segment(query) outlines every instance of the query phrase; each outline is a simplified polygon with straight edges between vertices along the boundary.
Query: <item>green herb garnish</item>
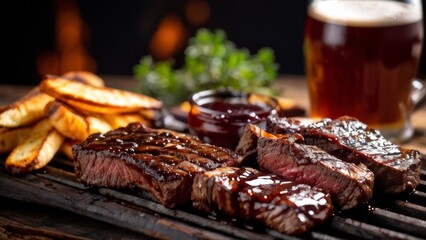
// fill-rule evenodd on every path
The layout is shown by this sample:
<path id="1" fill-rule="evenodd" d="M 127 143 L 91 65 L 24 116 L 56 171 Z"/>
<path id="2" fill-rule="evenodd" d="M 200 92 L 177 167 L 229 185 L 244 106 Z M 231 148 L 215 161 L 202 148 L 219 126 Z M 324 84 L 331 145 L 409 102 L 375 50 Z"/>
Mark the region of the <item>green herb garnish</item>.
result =
<path id="1" fill-rule="evenodd" d="M 278 66 L 275 62 L 274 52 L 268 48 L 262 48 L 256 54 L 251 55 L 248 50 L 236 48 L 234 43 L 228 40 L 225 33 L 221 30 L 217 30 L 213 32 L 206 29 L 200 29 L 193 38 L 189 39 L 189 44 L 185 50 L 185 59 L 184 66 L 179 69 L 173 69 L 173 61 L 154 62 L 150 56 L 144 56 L 134 68 L 134 75 L 140 81 L 136 91 L 162 100 L 166 106 L 171 106 L 187 100 L 190 95 L 195 92 L 208 89 L 215 89 L 223 87 L 230 87 L 236 90 L 266 94 L 271 94 L 273 93 L 269 86 L 276 77 Z"/>

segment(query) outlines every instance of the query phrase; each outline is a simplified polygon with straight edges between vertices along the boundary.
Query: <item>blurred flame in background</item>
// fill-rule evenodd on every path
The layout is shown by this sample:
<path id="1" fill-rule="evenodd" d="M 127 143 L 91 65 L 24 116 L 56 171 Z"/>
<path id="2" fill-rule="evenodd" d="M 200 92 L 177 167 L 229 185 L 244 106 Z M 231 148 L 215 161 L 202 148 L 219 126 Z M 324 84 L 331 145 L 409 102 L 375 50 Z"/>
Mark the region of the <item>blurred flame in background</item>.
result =
<path id="1" fill-rule="evenodd" d="M 171 58 L 177 54 L 185 46 L 188 36 L 188 31 L 184 23 L 186 21 L 175 14 L 166 14 L 161 20 L 150 42 L 149 48 L 149 52 L 155 60 L 166 60 Z M 185 5 L 185 20 L 193 27 L 198 27 L 206 23 L 210 16 L 210 7 L 206 0 L 188 0 Z"/>
<path id="2" fill-rule="evenodd" d="M 55 47 L 54 51 L 47 51 L 40 54 L 37 58 L 36 62 L 39 75 L 53 74 L 60 75 L 68 71 L 85 70 L 95 72 L 97 67 L 96 62 L 85 47 L 90 36 L 90 30 L 87 24 L 82 20 L 79 9 L 78 3 L 74 0 L 63 0 L 59 1 L 55 1 L 56 20 L 55 25 Z M 150 41 L 148 48 L 149 53 L 156 60 L 165 60 L 173 57 L 184 48 L 188 37 L 188 29 L 195 29 L 206 23 L 210 16 L 210 7 L 206 0 L 186 0 L 184 7 L 184 18 L 174 13 L 167 13 L 160 21 Z"/>
<path id="3" fill-rule="evenodd" d="M 37 70 L 40 76 L 44 76 L 46 74 L 54 74 L 59 75 L 69 71 L 84 70 L 95 72 L 96 68 L 96 62 L 90 55 L 85 46 L 90 35 L 90 28 L 85 24 L 81 18 L 78 4 L 73 0 L 63 0 L 61 1 L 55 1 L 56 20 L 55 24 L 55 50 L 41 53 L 38 57 L 36 62 L 37 66 Z"/>
<path id="4" fill-rule="evenodd" d="M 153 58 L 157 60 L 164 60 L 168 59 L 176 54 L 183 46 L 185 42 L 186 31 L 182 22 L 180 18 L 172 14 L 168 14 L 162 19 L 150 42 L 149 51 Z"/>

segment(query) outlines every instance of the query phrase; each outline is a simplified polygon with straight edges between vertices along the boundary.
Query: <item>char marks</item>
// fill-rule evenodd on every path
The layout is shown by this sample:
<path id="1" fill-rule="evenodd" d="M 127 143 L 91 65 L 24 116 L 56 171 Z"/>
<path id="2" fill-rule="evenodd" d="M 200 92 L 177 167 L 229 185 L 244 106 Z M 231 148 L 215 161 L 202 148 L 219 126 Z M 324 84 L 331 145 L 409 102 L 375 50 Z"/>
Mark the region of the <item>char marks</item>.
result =
<path id="1" fill-rule="evenodd" d="M 104 134 L 94 134 L 87 138 L 85 142 L 74 146 L 73 150 L 76 172 L 79 180 L 87 184 L 103 187 L 136 188 L 149 192 L 160 202 L 167 207 L 174 207 L 190 200 L 190 191 L 193 177 L 197 174 L 220 167 L 233 166 L 239 166 L 241 162 L 240 156 L 230 150 L 203 143 L 198 138 L 169 130 L 148 128 L 139 123 L 131 123 L 126 127 L 117 129 Z"/>

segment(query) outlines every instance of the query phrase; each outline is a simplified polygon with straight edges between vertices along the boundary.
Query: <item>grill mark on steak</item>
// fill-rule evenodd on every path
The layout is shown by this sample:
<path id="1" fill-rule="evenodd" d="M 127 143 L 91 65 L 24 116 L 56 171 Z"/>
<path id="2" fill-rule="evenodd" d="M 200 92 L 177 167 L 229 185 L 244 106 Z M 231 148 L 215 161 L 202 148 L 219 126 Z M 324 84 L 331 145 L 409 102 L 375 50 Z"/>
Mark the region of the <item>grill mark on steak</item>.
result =
<path id="1" fill-rule="evenodd" d="M 333 212 L 333 208 L 329 195 L 314 189 L 307 185 L 286 181 L 276 175 L 263 173 L 251 168 L 240 168 L 224 167 L 195 176 L 191 198 L 195 208 L 208 212 L 215 211 L 228 217 L 247 220 L 262 224 L 285 234 L 295 235 L 304 233 L 310 230 L 315 224 L 319 224 L 325 221 Z"/>
<path id="2" fill-rule="evenodd" d="M 103 187 L 136 188 L 150 192 L 160 203 L 167 207 L 174 207 L 190 200 L 190 191 L 194 175 L 221 166 L 239 166 L 242 159 L 235 153 L 230 150 L 203 143 L 198 139 L 188 135 L 177 133 L 173 131 L 152 129 L 146 127 L 139 123 L 131 123 L 126 127 L 117 129 L 104 134 L 94 134 L 88 137 L 86 141 L 73 147 L 75 169 L 79 180 L 88 185 Z"/>
<path id="3" fill-rule="evenodd" d="M 232 154 L 236 159 L 239 156 L 230 151 L 226 151 L 224 148 L 223 151 L 211 151 L 211 148 L 207 148 L 205 144 L 178 144 L 170 143 L 163 146 L 154 146 L 146 145 L 137 147 L 136 150 L 137 153 L 141 153 L 150 154 L 154 156 L 163 155 L 163 156 L 167 155 L 176 157 L 176 159 L 187 161 L 197 165 L 202 168 L 208 170 L 214 169 L 218 167 L 225 166 L 230 164 L 227 159 L 227 155 Z"/>
<path id="4" fill-rule="evenodd" d="M 387 140 L 376 130 L 370 128 L 365 124 L 354 118 L 348 117 L 343 117 L 333 120 L 327 119 L 311 124 L 303 129 L 301 132 L 304 137 L 307 144 L 315 145 L 323 149 L 331 154 L 348 162 L 361 163 L 367 166 L 376 176 L 376 189 L 382 191 L 389 193 L 399 193 L 413 190 L 418 186 L 420 179 L 421 156 L 418 150 L 404 149 Z"/>
<path id="5" fill-rule="evenodd" d="M 263 169 L 278 175 L 288 180 L 306 184 L 320 188 L 331 194 L 333 200 L 337 208 L 344 210 L 349 209 L 369 200 L 372 196 L 374 177 L 373 173 L 363 166 L 357 166 L 353 164 L 345 162 L 329 154 L 317 147 L 298 143 L 293 141 L 289 141 L 283 138 L 279 139 L 273 139 L 262 137 L 258 139 L 257 149 L 259 166 Z"/>

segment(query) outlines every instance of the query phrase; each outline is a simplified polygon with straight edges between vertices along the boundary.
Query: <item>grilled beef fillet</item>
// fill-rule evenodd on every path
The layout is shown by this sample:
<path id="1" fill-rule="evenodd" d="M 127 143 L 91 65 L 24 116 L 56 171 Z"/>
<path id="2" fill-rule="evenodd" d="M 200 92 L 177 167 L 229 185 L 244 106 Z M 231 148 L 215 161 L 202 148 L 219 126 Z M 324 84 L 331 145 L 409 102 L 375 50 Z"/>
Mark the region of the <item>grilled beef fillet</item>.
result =
<path id="1" fill-rule="evenodd" d="M 244 168 L 224 167 L 195 176 L 191 196 L 194 207 L 207 212 L 215 211 L 234 218 L 248 220 L 265 225 L 282 233 L 291 235 L 300 234 L 306 232 L 316 224 L 322 223 L 333 213 L 333 209 L 329 195 L 314 189 L 307 185 L 286 181 L 276 175 L 263 173 L 251 168 Z"/>
<path id="2" fill-rule="evenodd" d="M 358 166 L 354 164 L 345 162 L 329 154 L 317 147 L 298 143 L 293 140 L 284 138 L 276 139 L 261 137 L 258 141 L 257 147 L 258 161 L 260 168 L 278 175 L 286 179 L 320 188 L 331 194 L 333 202 L 338 209 L 344 210 L 349 209 L 369 200 L 372 196 L 372 192 L 374 183 L 374 177 L 373 173 L 361 164 Z"/>
<path id="3" fill-rule="evenodd" d="M 299 133 L 303 126 L 302 122 L 299 120 L 291 118 L 282 118 L 276 115 L 272 115 L 267 118 L 266 123 L 266 131 L 271 133 L 274 134 L 288 134 Z"/>
<path id="4" fill-rule="evenodd" d="M 230 150 L 200 142 L 198 138 L 168 130 L 150 129 L 139 123 L 131 123 L 126 127 L 117 129 L 104 134 L 94 134 L 88 137 L 86 141 L 73 147 L 74 163 L 78 179 L 88 185 L 102 187 L 135 188 L 150 192 L 161 204 L 171 208 L 190 200 L 190 194 L 193 178 L 196 174 L 226 166 L 236 166 L 240 164 L 240 156 Z"/>
<path id="5" fill-rule="evenodd" d="M 302 129 L 301 133 L 304 137 L 307 144 L 318 146 L 327 152 L 347 162 L 361 163 L 367 166 L 375 175 L 375 181 L 376 185 L 375 189 L 389 193 L 399 193 L 413 190 L 418 186 L 420 179 L 421 156 L 419 152 L 414 150 L 403 149 L 384 138 L 379 131 L 369 128 L 363 123 L 354 118 L 348 117 L 342 117 L 334 120 L 327 119 L 314 123 Z"/>
<path id="6" fill-rule="evenodd" d="M 266 131 L 255 125 L 251 124 L 247 124 L 242 133 L 239 143 L 236 148 L 236 153 L 244 157 L 242 161 L 245 166 L 252 166 L 258 169 L 257 160 L 257 142 L 260 137 L 264 137 L 273 139 L 284 138 L 291 139 L 296 142 L 305 142 L 302 136 L 298 134 L 290 134 L 292 135 L 284 134 L 272 134 Z"/>

